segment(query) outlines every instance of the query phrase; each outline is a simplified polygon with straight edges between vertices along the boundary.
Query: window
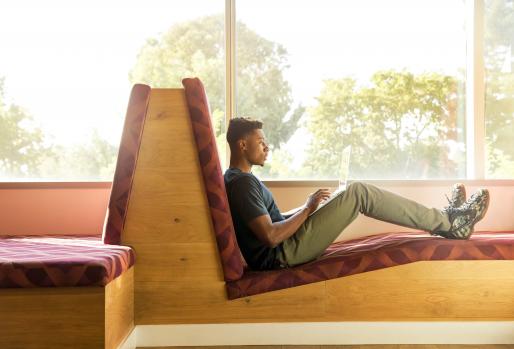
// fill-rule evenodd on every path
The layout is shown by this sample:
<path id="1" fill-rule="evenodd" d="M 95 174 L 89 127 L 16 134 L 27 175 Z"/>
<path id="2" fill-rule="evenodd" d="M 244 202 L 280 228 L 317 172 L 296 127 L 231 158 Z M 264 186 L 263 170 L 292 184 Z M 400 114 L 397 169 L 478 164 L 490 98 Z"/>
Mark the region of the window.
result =
<path id="1" fill-rule="evenodd" d="M 225 87 L 224 0 L 193 0 L 179 4 L 168 0 L 132 1 L 35 1 L 6 0 L 0 3 L 0 41 L 2 45 L 0 62 L 0 180 L 112 180 L 130 89 L 134 83 L 145 83 L 155 87 L 181 87 L 181 78 L 189 76 L 201 76 L 209 93 L 217 134 L 224 133 Z"/>
<path id="2" fill-rule="evenodd" d="M 0 180 L 112 180 L 129 90 L 134 83 L 145 83 L 155 87 L 180 87 L 183 76 L 199 76 L 206 85 L 223 169 L 229 164 L 226 158 L 225 125 L 229 116 L 252 116 L 264 121 L 264 129 L 272 150 L 266 166 L 253 169 L 262 179 L 336 179 L 340 150 L 352 144 L 351 179 L 426 179 L 489 178 L 514 178 L 514 87 L 513 63 L 514 0 L 356 0 L 352 1 L 262 0 L 194 0 L 178 5 L 168 0 L 71 2 L 63 0 L 35 1 L 6 0 L 0 3 L 0 38 L 3 46 L 0 60 Z M 476 44 L 483 39 L 483 60 L 470 60 L 469 42 Z M 484 18 L 483 32 L 469 36 L 476 23 L 475 18 Z M 475 92 L 469 85 L 484 84 L 483 97 Z M 485 103 L 485 115 L 477 110 L 476 98 Z M 485 151 L 485 162 L 476 155 L 477 149 Z M 475 74 L 485 70 L 485 81 Z M 473 5 L 475 17 L 466 11 Z"/>
<path id="3" fill-rule="evenodd" d="M 486 130 L 486 176 L 490 178 L 514 178 L 514 74 L 513 70 L 514 58 L 513 52 L 514 46 L 514 2 L 509 0 L 485 1 L 484 59 L 486 72 L 485 76 L 486 84 L 485 114 Z"/>
<path id="4" fill-rule="evenodd" d="M 352 144 L 351 178 L 385 179 L 400 178 L 410 179 L 463 178 L 466 174 L 465 141 L 465 91 L 466 57 L 465 5 L 462 0 L 444 1 L 423 0 L 382 1 L 378 0 L 352 1 L 325 0 L 316 2 L 304 0 L 260 1 L 236 1 L 236 114 L 254 116 L 264 121 L 264 130 L 272 147 L 271 160 L 267 165 L 254 171 L 267 178 L 336 178 L 341 151 L 347 144 Z"/>

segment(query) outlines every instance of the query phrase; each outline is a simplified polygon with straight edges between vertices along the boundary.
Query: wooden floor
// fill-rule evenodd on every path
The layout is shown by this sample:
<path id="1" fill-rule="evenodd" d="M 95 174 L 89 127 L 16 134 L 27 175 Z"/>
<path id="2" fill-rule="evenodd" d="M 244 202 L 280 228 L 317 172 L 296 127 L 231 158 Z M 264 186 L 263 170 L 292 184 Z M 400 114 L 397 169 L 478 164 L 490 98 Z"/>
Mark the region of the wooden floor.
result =
<path id="1" fill-rule="evenodd" d="M 375 345 L 262 345 L 230 346 L 180 347 L 137 347 L 137 349 L 319 349 L 323 348 L 332 349 L 514 349 L 514 344 L 451 344 L 377 344 Z"/>

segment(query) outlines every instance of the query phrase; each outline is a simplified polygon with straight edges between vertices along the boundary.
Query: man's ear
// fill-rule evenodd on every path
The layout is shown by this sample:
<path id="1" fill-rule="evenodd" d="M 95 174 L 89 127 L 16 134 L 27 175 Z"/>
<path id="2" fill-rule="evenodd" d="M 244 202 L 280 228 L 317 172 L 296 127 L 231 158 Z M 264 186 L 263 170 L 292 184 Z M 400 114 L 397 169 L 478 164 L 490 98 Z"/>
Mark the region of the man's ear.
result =
<path id="1" fill-rule="evenodd" d="M 238 139 L 238 144 L 239 148 L 241 151 L 246 150 L 246 140 L 242 139 L 240 139 L 239 141 Z"/>

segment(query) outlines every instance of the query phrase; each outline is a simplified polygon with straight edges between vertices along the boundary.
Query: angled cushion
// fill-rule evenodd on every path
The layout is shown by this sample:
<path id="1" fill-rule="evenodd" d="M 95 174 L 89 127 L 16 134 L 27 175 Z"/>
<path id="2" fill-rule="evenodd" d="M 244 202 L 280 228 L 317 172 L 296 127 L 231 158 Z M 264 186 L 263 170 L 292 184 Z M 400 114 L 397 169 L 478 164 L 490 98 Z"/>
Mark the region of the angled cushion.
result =
<path id="1" fill-rule="evenodd" d="M 243 258 L 237 243 L 225 187 L 212 124 L 208 101 L 203 84 L 198 78 L 189 78 L 182 81 L 184 88 L 195 139 L 207 197 L 219 252 L 224 273 L 224 281 L 240 280 L 247 265 Z"/>
<path id="2" fill-rule="evenodd" d="M 124 224 L 135 168 L 137 158 L 141 141 L 142 133 L 150 92 L 150 87 L 142 84 L 136 84 L 132 89 L 125 120 L 118 154 L 116 167 L 112 185 L 111 193 L 108 207 L 107 220 L 105 224 L 102 238 L 104 243 L 120 245 L 121 241 L 121 234 Z"/>
<path id="3" fill-rule="evenodd" d="M 430 235 L 424 232 L 386 233 L 345 241 L 335 242 L 316 260 L 292 268 L 269 271 L 249 271 L 239 280 L 226 283 L 228 298 L 233 299 L 257 294 L 346 276 L 418 261 L 441 260 L 514 260 L 514 231 L 502 232 L 475 232 L 469 240 L 452 240 Z"/>
<path id="4" fill-rule="evenodd" d="M 90 236 L 78 236 L 49 235 L 45 236 L 0 236 L 0 288 L 62 287 L 81 286 L 104 286 L 130 268 L 135 262 L 135 253 L 130 247 L 114 245 L 107 245 L 103 243 L 100 235 Z"/>

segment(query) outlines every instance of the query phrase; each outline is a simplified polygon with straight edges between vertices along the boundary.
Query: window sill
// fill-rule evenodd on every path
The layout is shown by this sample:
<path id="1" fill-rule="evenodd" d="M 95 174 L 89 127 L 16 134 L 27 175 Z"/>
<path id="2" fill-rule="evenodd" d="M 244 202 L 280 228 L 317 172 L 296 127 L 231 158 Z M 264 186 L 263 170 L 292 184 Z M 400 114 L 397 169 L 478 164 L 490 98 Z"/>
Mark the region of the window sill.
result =
<path id="1" fill-rule="evenodd" d="M 458 182 L 463 183 L 469 186 L 514 186 L 514 179 L 489 179 L 477 180 L 455 179 L 445 179 L 437 180 L 433 179 L 413 180 L 364 180 L 352 179 L 348 182 L 360 181 L 372 184 L 376 186 L 395 187 L 407 187 L 430 186 L 450 186 Z M 337 187 L 339 181 L 335 180 L 261 180 L 265 185 L 271 188 L 272 187 Z"/>
<path id="2" fill-rule="evenodd" d="M 42 182 L 0 182 L 0 190 L 5 189 L 106 189 L 110 188 L 112 183 L 111 181 L 81 182 L 49 181 L 47 182 L 40 181 Z"/>
<path id="3" fill-rule="evenodd" d="M 450 186 L 455 183 L 460 182 L 470 186 L 485 186 L 514 187 L 514 179 L 493 179 L 477 180 L 455 179 L 445 179 L 441 180 L 360 180 L 380 187 L 417 187 L 421 186 L 428 187 Z M 111 188 L 112 182 L 108 181 L 75 182 L 58 181 L 49 181 L 45 182 L 0 182 L 0 190 L 5 189 L 107 189 Z M 337 186 L 337 180 L 279 180 L 270 179 L 266 180 L 262 180 L 265 185 L 271 188 L 306 187 L 327 187 L 329 188 Z M 357 181 L 359 179 L 353 179 L 348 182 Z"/>

